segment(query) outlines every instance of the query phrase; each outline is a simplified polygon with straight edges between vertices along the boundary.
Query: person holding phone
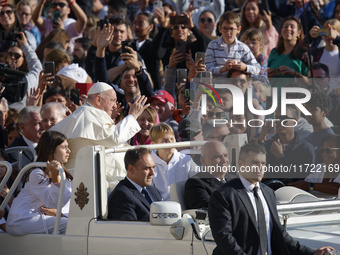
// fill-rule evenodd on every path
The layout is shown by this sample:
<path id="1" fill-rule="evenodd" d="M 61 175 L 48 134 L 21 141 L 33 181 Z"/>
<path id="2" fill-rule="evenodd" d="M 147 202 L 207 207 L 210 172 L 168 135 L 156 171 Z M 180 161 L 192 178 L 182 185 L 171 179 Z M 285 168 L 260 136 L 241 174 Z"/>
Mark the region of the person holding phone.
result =
<path id="1" fill-rule="evenodd" d="M 340 63 L 339 42 L 334 42 L 333 38 L 340 35 L 340 21 L 337 19 L 330 19 L 325 22 L 322 30 L 319 26 L 314 26 L 310 31 L 310 37 L 312 41 L 321 38 L 325 43 L 324 47 L 311 47 L 311 53 L 313 57 L 313 63 L 322 63 L 328 66 L 329 70 L 329 76 L 331 80 L 330 84 L 331 90 L 339 85 L 339 81 L 333 80 L 340 78 Z M 299 43 L 299 50 L 305 53 L 307 50 L 307 41 L 305 40 Z"/>
<path id="2" fill-rule="evenodd" d="M 32 14 L 32 19 L 44 37 L 48 36 L 49 33 L 55 28 L 61 28 L 66 30 L 71 39 L 70 48 L 72 53 L 75 39 L 81 37 L 86 25 L 87 21 L 87 16 L 75 0 L 52 0 L 51 3 L 52 16 L 55 12 L 60 13 L 60 18 L 54 21 L 54 25 L 52 19 L 48 18 L 44 19 L 42 15 L 43 8 L 47 0 L 41 0 L 38 4 L 34 10 Z M 77 19 L 75 20 L 68 17 L 71 11 L 72 10 L 75 15 Z"/>
<path id="3" fill-rule="evenodd" d="M 24 32 L 24 30 L 21 25 L 19 19 L 17 12 L 14 6 L 13 6 L 9 4 L 5 7 L 0 7 L 0 31 L 5 31 L 0 33 L 2 33 L 2 37 L 4 37 L 4 33 L 8 35 L 8 36 L 12 38 L 11 40 L 6 39 L 6 40 L 2 39 L 1 41 L 0 48 L 0 52 L 5 52 L 11 46 L 16 44 L 16 38 L 18 37 L 17 33 L 20 32 Z M 28 31 L 25 31 L 25 37 L 26 37 L 29 44 L 34 51 L 37 47 L 37 44 L 33 34 Z"/>
<path id="4" fill-rule="evenodd" d="M 272 49 L 276 47 L 279 35 L 275 28 L 272 24 L 271 13 L 267 10 L 262 10 L 263 14 L 261 16 L 260 12 L 259 5 L 257 0 L 247 0 L 244 4 L 242 8 L 241 15 L 241 27 L 240 38 L 248 28 L 255 28 L 261 31 L 263 35 L 265 40 L 262 53 L 263 52 L 264 56 L 268 58 L 270 53 Z"/>
<path id="5" fill-rule="evenodd" d="M 23 57 L 24 56 L 27 62 L 28 70 L 24 69 L 23 71 L 28 71 L 21 81 L 27 84 L 27 89 L 21 94 L 19 102 L 12 96 L 8 94 L 7 99 L 10 107 L 18 110 L 19 111 L 26 106 L 26 91 L 30 91 L 37 88 L 39 79 L 39 74 L 42 69 L 42 66 L 36 54 L 33 50 L 28 43 L 27 39 L 24 32 L 19 32 L 16 40 L 20 48 L 16 47 L 11 47 L 8 51 L 12 59 L 12 69 L 16 68 L 19 66 L 23 68 L 25 67 L 24 61 L 22 62 Z M 22 54 L 23 52 L 23 56 L 18 56 Z"/>
<path id="6" fill-rule="evenodd" d="M 172 12 L 165 17 L 163 11 L 154 10 L 154 16 L 160 21 L 161 27 L 154 41 L 155 49 L 157 49 L 156 57 L 162 59 L 164 67 L 169 64 L 169 60 L 174 48 L 180 51 L 182 55 L 181 62 L 176 65 L 177 68 L 186 68 L 185 59 L 185 54 L 189 52 L 189 48 L 191 51 L 192 58 L 194 58 L 196 52 L 205 52 L 210 39 L 201 32 L 193 23 L 191 13 L 185 13 L 182 15 L 176 15 L 176 12 Z M 189 40 L 189 36 L 191 31 L 197 39 L 195 41 Z M 172 19 L 175 23 L 171 23 Z"/>

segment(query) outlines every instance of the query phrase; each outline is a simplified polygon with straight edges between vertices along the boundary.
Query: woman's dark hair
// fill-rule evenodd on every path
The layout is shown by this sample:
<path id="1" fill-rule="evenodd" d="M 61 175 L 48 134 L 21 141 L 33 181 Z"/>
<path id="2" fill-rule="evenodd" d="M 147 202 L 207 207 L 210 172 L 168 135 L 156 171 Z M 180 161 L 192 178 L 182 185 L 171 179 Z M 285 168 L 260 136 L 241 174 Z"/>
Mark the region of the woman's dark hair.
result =
<path id="1" fill-rule="evenodd" d="M 15 48 L 15 47 L 20 49 L 22 51 L 24 60 L 22 65 L 20 66 L 18 70 L 28 73 L 29 71 L 28 64 L 26 60 L 26 58 L 21 48 L 19 48 L 21 47 L 17 45 L 13 45 L 9 47 L 7 51 L 8 53 L 11 48 Z"/>
<path id="2" fill-rule="evenodd" d="M 53 155 L 57 147 L 61 144 L 66 140 L 67 140 L 67 137 L 61 133 L 56 131 L 50 131 L 50 130 L 43 133 L 36 148 L 37 156 L 37 162 L 43 162 L 52 161 L 53 159 Z M 72 180 L 73 178 L 72 176 L 67 169 L 64 168 L 65 173 L 67 179 Z M 45 172 L 45 176 L 48 176 L 47 167 L 42 170 Z M 25 182 L 26 181 L 28 181 L 28 177 L 30 173 L 33 169 L 28 172 Z M 51 183 L 51 180 L 48 182 Z"/>
<path id="3" fill-rule="evenodd" d="M 19 127 L 18 122 L 13 122 L 11 123 L 6 127 L 8 132 L 9 135 L 12 131 L 16 131 L 20 132 L 20 128 Z"/>
<path id="4" fill-rule="evenodd" d="M 338 0 L 337 1 L 335 5 L 333 13 L 332 18 L 335 19 L 335 12 L 338 5 L 340 5 L 340 1 Z"/>
<path id="5" fill-rule="evenodd" d="M 149 35 L 151 38 L 155 38 L 156 34 L 157 36 L 158 31 L 157 27 L 154 22 L 154 16 L 147 12 L 141 12 L 137 14 L 136 17 L 139 15 L 142 15 L 146 17 L 150 25 L 153 25 L 153 28 L 149 34 Z"/>
<path id="6" fill-rule="evenodd" d="M 294 48 L 290 54 L 290 56 L 294 59 L 298 58 L 297 57 L 295 53 L 295 50 L 300 41 L 303 40 L 303 30 L 300 19 L 297 18 L 293 16 L 285 17 L 282 23 L 282 28 L 283 30 L 284 23 L 287 21 L 292 20 L 296 22 L 298 26 L 298 31 L 301 31 L 301 33 L 298 39 Z M 284 45 L 284 40 L 282 36 L 280 34 L 277 45 L 276 50 L 279 55 L 283 54 L 284 50 L 285 50 Z"/>
<path id="7" fill-rule="evenodd" d="M 7 7 L 10 7 L 12 9 L 15 19 L 12 29 L 9 31 L 14 32 L 22 32 L 24 31 L 19 21 L 19 19 L 18 15 L 14 6 L 10 4 L 9 3 Z M 6 31 L 6 30 L 0 23 L 0 30 Z"/>
<path id="8" fill-rule="evenodd" d="M 252 2 L 256 4 L 258 7 L 258 1 L 256 0 L 249 0 L 244 3 L 244 4 L 241 11 L 241 28 L 240 35 L 248 29 L 250 28 L 250 25 L 245 15 L 245 11 L 247 4 Z M 259 28 L 260 27 L 261 19 L 259 15 L 254 27 L 257 28 Z"/>
<path id="9" fill-rule="evenodd" d="M 49 89 L 44 93 L 43 98 L 43 103 L 44 105 L 47 99 L 48 98 L 55 95 L 59 95 L 58 94 L 62 96 L 67 100 L 69 98 L 69 94 L 68 91 L 58 87 L 53 87 Z"/>
<path id="10" fill-rule="evenodd" d="M 215 20 L 215 24 L 217 21 L 216 20 L 216 16 L 213 12 L 209 10 L 204 10 L 206 11 L 201 12 L 199 16 L 199 20 L 203 14 L 208 13 L 212 14 Z"/>

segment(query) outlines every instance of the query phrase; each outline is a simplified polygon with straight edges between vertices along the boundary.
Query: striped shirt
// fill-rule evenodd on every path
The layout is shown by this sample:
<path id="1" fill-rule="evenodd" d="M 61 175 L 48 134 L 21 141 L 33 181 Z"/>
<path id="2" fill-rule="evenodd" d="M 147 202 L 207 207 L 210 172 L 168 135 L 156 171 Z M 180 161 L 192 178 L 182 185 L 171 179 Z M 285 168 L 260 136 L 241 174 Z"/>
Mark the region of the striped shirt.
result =
<path id="1" fill-rule="evenodd" d="M 213 76 L 227 76 L 228 72 L 220 73 L 220 68 L 224 66 L 225 63 L 229 60 L 241 61 L 247 65 L 246 72 L 255 75 L 259 74 L 261 67 L 247 45 L 241 42 L 235 38 L 235 43 L 230 46 L 230 47 L 223 41 L 222 37 L 218 38 L 218 39 L 211 41 L 208 45 L 206 52 L 206 61 L 205 59 L 206 70 L 212 72 Z"/>

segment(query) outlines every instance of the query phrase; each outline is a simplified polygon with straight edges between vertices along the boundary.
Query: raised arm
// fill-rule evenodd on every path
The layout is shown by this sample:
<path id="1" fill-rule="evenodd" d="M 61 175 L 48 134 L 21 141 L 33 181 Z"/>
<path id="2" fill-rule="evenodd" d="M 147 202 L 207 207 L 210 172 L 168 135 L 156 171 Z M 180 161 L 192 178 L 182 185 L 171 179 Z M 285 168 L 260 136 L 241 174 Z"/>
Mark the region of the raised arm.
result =
<path id="1" fill-rule="evenodd" d="M 42 17 L 42 13 L 44 5 L 46 1 L 47 0 L 40 0 L 33 12 L 32 15 L 32 19 L 40 31 L 43 31 L 45 25 L 45 21 Z"/>
<path id="2" fill-rule="evenodd" d="M 76 0 L 68 0 L 68 3 L 71 9 L 74 13 L 77 19 L 75 25 L 76 30 L 79 34 L 83 32 L 87 23 L 87 17 L 83 10 L 81 8 L 76 2 Z"/>

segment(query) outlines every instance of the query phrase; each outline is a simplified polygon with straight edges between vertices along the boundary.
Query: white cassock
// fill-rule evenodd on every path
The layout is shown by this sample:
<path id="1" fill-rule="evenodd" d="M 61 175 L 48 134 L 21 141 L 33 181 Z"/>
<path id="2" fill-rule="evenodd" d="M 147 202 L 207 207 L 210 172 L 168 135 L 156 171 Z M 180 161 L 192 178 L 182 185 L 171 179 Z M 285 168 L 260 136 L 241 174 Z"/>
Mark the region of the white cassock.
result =
<path id="1" fill-rule="evenodd" d="M 131 115 L 126 116 L 125 118 L 116 125 L 110 116 L 105 111 L 95 108 L 91 104 L 87 103 L 77 108 L 78 109 L 70 115 L 50 129 L 62 133 L 68 137 L 68 141 L 71 152 L 69 160 L 65 166 L 69 169 L 74 169 L 77 152 L 83 147 L 88 146 L 102 145 L 106 148 L 121 146 L 140 131 L 140 127 L 136 119 Z M 124 164 L 122 160 L 124 157 L 121 152 L 120 155 L 111 154 L 106 157 L 106 168 L 109 185 L 111 189 L 114 187 L 110 182 L 116 182 L 126 175 Z M 118 162 L 122 162 L 119 165 Z"/>

